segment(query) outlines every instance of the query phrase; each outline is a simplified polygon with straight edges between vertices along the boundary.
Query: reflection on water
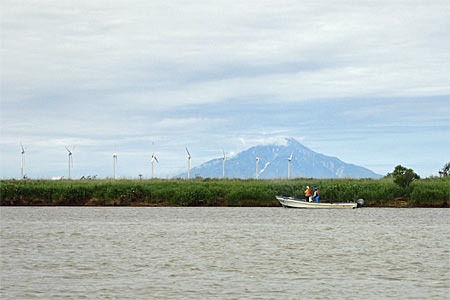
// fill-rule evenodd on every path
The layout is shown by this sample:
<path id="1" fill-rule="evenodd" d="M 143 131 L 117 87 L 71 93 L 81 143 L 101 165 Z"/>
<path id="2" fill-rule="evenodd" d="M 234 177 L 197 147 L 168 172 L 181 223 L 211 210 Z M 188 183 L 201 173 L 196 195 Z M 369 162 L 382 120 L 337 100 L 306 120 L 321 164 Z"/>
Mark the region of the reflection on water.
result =
<path id="1" fill-rule="evenodd" d="M 380 299 L 448 299 L 450 291 L 450 268 L 449 209 L 398 209 L 366 208 L 354 210 L 298 210 L 278 208 L 184 208 L 38 207 L 1 207 L 0 299 L 146 299 L 153 298 L 230 299 L 245 298 L 282 299 L 335 298 L 346 299 L 365 298 Z"/>

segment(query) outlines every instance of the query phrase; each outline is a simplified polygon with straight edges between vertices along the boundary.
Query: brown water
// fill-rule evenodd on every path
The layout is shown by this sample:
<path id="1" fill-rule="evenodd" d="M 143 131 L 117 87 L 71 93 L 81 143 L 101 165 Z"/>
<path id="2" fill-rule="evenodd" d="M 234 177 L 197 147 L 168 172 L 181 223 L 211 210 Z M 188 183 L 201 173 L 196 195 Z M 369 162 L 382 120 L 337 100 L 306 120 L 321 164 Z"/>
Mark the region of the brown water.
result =
<path id="1" fill-rule="evenodd" d="M 300 210 L 277 208 L 169 208 L 47 207 L 1 207 L 1 222 L 0 299 L 9 299 L 249 299 L 450 299 L 450 209 L 398 209 L 366 208 L 354 210 Z"/>

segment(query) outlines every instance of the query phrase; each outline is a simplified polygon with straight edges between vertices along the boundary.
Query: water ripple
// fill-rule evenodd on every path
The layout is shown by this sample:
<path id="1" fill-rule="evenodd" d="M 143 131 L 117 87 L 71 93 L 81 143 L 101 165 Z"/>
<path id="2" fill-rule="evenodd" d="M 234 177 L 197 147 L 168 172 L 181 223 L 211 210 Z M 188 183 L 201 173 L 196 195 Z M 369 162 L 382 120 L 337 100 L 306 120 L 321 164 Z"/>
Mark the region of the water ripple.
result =
<path id="1" fill-rule="evenodd" d="M 310 211 L 275 208 L 159 208 L 1 207 L 0 299 L 147 299 L 151 298 L 176 299 L 356 299 L 447 299 L 450 291 L 449 264 L 450 243 L 448 227 L 450 218 L 449 209 L 374 209 Z"/>

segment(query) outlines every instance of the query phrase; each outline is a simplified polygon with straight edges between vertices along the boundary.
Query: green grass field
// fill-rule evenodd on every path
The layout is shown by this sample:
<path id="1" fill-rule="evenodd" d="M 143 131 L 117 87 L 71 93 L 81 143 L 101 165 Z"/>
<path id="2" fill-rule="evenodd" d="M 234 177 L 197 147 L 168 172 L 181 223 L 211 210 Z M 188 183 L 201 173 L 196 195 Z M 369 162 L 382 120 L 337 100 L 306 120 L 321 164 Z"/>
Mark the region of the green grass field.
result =
<path id="1" fill-rule="evenodd" d="M 448 207 L 450 200 L 450 180 L 446 178 L 433 178 L 414 181 L 408 188 L 401 188 L 388 179 L 373 180 L 367 179 L 303 179 L 281 180 L 247 180 L 231 179 L 227 180 L 209 179 L 177 180 L 83 180 L 63 180 L 59 181 L 41 180 L 0 180 L 0 195 L 1 205 L 75 205 L 166 206 L 280 206 L 274 195 L 283 195 L 301 198 L 306 185 L 311 187 L 318 186 L 320 193 L 320 202 L 356 201 L 359 197 L 365 199 L 365 206 L 380 207 Z"/>

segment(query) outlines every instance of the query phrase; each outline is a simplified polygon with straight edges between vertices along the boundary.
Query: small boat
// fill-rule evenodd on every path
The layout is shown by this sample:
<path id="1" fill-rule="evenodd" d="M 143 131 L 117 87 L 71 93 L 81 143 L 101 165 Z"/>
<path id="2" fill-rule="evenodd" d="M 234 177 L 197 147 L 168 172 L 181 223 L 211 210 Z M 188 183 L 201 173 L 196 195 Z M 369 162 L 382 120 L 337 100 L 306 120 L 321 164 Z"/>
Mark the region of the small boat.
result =
<path id="1" fill-rule="evenodd" d="M 316 209 L 320 209 L 324 208 L 328 209 L 333 208 L 350 208 L 354 209 L 363 205 L 363 199 L 358 199 L 358 202 L 341 202 L 327 203 L 309 202 L 303 199 L 299 199 L 292 197 L 276 196 L 276 198 L 284 208 L 295 208 Z"/>

